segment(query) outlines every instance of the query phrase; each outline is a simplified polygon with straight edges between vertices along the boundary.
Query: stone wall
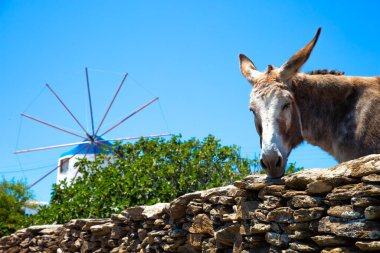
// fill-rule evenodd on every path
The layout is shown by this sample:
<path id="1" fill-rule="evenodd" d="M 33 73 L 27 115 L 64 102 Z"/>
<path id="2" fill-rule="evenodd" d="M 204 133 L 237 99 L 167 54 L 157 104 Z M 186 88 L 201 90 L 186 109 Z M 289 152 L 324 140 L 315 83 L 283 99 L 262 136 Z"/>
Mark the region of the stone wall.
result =
<path id="1" fill-rule="evenodd" d="M 130 208 L 119 214 L 112 215 L 111 219 L 77 219 L 63 225 L 36 226 L 20 230 L 12 235 L 0 239 L 0 252 L 162 252 L 364 252 L 369 251 L 380 252 L 380 155 L 373 155 L 341 164 L 330 169 L 309 169 L 285 176 L 280 180 L 269 180 L 262 176 L 252 175 L 229 186 L 191 193 L 180 197 L 171 202 L 152 206 Z"/>

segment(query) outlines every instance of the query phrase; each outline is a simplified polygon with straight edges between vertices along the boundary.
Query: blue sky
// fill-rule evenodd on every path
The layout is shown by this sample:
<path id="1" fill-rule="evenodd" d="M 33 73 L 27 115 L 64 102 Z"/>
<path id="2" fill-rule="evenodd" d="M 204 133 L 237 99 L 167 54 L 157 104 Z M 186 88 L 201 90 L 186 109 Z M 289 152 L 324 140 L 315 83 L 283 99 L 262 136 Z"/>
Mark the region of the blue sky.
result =
<path id="1" fill-rule="evenodd" d="M 250 57 L 259 69 L 264 69 L 269 63 L 279 66 L 313 37 L 318 27 L 322 27 L 322 33 L 314 51 L 303 70 L 324 69 L 336 69 L 345 71 L 347 75 L 375 76 L 380 74 L 380 20 L 378 14 L 380 2 L 375 1 L 106 1 L 0 1 L 0 81 L 2 89 L 1 126 L 2 137 L 0 167 L 0 174 L 6 178 L 25 179 L 30 184 L 56 166 L 57 159 L 67 148 L 15 156 L 14 150 L 81 141 L 74 137 L 21 117 L 19 113 L 26 113 L 49 122 L 80 132 L 80 129 L 45 87 L 45 83 L 49 83 L 86 127 L 90 128 L 84 68 L 88 66 L 93 97 L 95 122 L 99 122 L 123 75 L 127 70 L 129 75 L 104 125 L 105 129 L 154 97 L 159 96 L 160 101 L 108 134 L 109 138 L 168 132 L 183 134 L 184 138 L 196 137 L 202 138 L 211 133 L 227 145 L 236 144 L 242 147 L 242 153 L 251 157 L 260 153 L 258 137 L 254 128 L 252 115 L 248 109 L 250 86 L 240 74 L 238 63 L 238 54 L 243 53 Z M 329 167 L 337 164 L 332 158 L 317 148 L 303 144 L 292 153 L 289 160 L 305 167 Z M 51 184 L 55 182 L 56 174 L 54 173 L 32 189 L 37 199 L 46 201 L 50 198 Z"/>

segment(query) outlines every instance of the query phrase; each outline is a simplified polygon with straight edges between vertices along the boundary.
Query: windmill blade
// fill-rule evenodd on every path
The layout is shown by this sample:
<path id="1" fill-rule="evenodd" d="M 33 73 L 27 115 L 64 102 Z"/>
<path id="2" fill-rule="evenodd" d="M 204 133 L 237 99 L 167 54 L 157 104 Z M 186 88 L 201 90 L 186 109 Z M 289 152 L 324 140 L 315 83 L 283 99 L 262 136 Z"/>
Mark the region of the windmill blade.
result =
<path id="1" fill-rule="evenodd" d="M 47 173 L 32 184 L 33 185 L 28 186 L 28 189 L 31 189 L 33 187 L 49 175 L 55 170 L 59 167 L 59 165 L 57 166 L 53 169 L 51 170 Z M 82 151 L 86 146 L 85 146 L 80 149 L 70 157 L 68 158 L 69 160 Z"/>
<path id="2" fill-rule="evenodd" d="M 157 134 L 155 135 L 139 136 L 132 137 L 118 138 L 103 140 L 98 140 L 95 142 L 102 143 L 100 142 L 114 141 L 131 140 L 133 140 L 143 138 L 155 138 L 168 136 L 172 136 L 174 134 Z"/>
<path id="3" fill-rule="evenodd" d="M 91 121 L 92 131 L 92 136 L 96 135 L 95 134 L 94 129 L 94 124 L 93 113 L 91 97 L 90 88 L 88 72 L 88 68 L 86 66 L 85 70 L 86 76 L 87 87 L 88 95 L 90 110 Z"/>
<path id="4" fill-rule="evenodd" d="M 113 97 L 103 117 L 94 135 L 95 136 L 97 135 L 107 115 L 115 100 L 121 88 L 124 83 L 125 80 L 128 75 L 128 73 L 126 73 L 123 78 L 116 91 L 116 92 Z"/>
<path id="5" fill-rule="evenodd" d="M 87 131 L 70 110 L 65 104 L 62 100 L 57 94 L 50 86 L 51 85 L 47 84 L 46 85 L 49 89 L 55 96 L 64 107 L 66 110 L 77 123 L 86 134 L 87 135 L 88 135 Z"/>
<path id="6" fill-rule="evenodd" d="M 116 124 L 110 128 L 100 135 L 100 137 L 104 135 L 112 130 L 136 114 L 151 104 L 159 99 L 159 97 L 157 97 L 153 99 L 152 100 L 145 104 L 141 107 L 132 113 Z"/>
<path id="7" fill-rule="evenodd" d="M 18 154 L 30 152 L 45 150 L 58 148 L 62 148 L 65 147 L 78 145 L 83 144 L 88 144 L 92 142 L 88 141 L 85 141 L 83 142 L 77 142 L 65 144 L 63 144 L 51 146 L 42 147 L 29 149 L 16 151 L 15 150 L 14 154 Z"/>
<path id="8" fill-rule="evenodd" d="M 44 121 L 31 116 L 23 113 L 20 115 L 23 116 L 38 122 L 54 128 L 70 134 L 78 137 L 86 139 L 88 137 L 83 136 L 71 131 L 64 129 L 60 127 Z"/>

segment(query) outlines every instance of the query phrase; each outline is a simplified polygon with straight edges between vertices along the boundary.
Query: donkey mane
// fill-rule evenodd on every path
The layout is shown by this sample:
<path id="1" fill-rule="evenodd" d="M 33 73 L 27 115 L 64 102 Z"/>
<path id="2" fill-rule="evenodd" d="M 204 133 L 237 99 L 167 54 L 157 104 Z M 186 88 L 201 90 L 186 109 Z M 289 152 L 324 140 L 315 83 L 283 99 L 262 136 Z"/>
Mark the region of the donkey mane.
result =
<path id="1" fill-rule="evenodd" d="M 316 70 L 314 70 L 307 72 L 306 73 L 306 74 L 313 75 L 339 75 L 337 76 L 341 75 L 344 75 L 345 73 L 346 72 L 336 70 L 320 69 Z"/>

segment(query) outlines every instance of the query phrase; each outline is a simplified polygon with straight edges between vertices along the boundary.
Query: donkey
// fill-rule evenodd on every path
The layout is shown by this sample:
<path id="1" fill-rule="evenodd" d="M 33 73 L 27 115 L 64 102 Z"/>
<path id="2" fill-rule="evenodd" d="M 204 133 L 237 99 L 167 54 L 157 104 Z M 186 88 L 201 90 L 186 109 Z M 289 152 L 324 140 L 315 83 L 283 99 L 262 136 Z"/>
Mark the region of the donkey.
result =
<path id="1" fill-rule="evenodd" d="M 243 54 L 239 55 L 241 73 L 253 87 L 250 96 L 250 109 L 254 115 L 256 129 L 260 137 L 261 151 L 260 163 L 269 178 L 277 178 L 284 176 L 286 163 L 291 150 L 304 141 L 320 147 L 331 155 L 339 162 L 350 160 L 366 155 L 380 152 L 380 76 L 374 77 L 359 77 L 339 75 L 326 73 L 314 75 L 299 72 L 301 68 L 308 59 L 320 35 L 321 28 L 319 28 L 314 38 L 303 48 L 294 55 L 279 68 L 269 65 L 264 72 L 259 72 L 251 60 Z"/>

